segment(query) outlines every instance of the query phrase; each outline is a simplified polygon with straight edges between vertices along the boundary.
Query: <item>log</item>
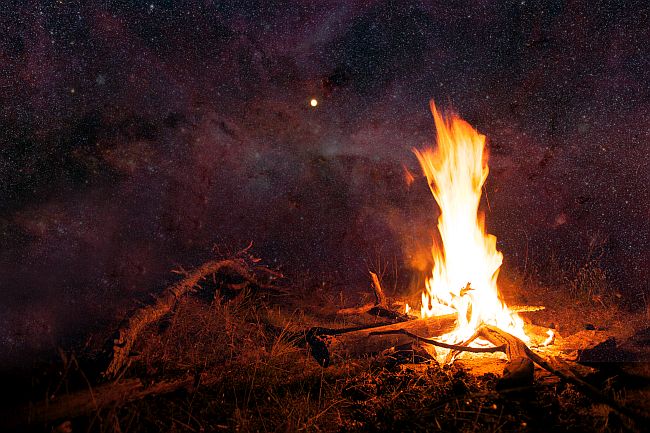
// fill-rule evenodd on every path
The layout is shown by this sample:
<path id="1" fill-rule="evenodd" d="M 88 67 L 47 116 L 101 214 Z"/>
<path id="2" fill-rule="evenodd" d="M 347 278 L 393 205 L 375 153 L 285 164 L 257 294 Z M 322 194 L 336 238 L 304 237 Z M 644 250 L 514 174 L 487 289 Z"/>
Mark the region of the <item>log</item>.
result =
<path id="1" fill-rule="evenodd" d="M 392 347 L 407 343 L 412 339 L 408 336 L 403 334 L 381 334 L 387 331 L 399 329 L 405 330 L 418 335 L 437 336 L 450 332 L 456 326 L 457 314 L 444 315 L 386 325 L 358 328 L 339 329 L 313 328 L 308 332 L 306 339 L 310 346 L 312 355 L 321 366 L 327 367 L 337 360 L 348 357 L 357 357 L 363 355 L 375 354 Z"/>
<path id="2" fill-rule="evenodd" d="M 517 388 L 530 385 L 534 379 L 534 368 L 535 364 L 573 385 L 580 391 L 597 402 L 605 404 L 618 413 L 627 417 L 639 425 L 646 425 L 650 420 L 650 416 L 646 413 L 630 407 L 626 406 L 617 400 L 605 394 L 589 383 L 567 364 L 563 362 L 553 364 L 533 351 L 520 339 L 496 327 L 488 325 L 482 325 L 470 339 L 461 345 L 451 345 L 430 340 L 400 329 L 396 329 L 389 332 L 405 334 L 419 341 L 436 346 L 449 348 L 459 351 L 477 352 L 502 351 L 506 354 L 509 362 L 504 371 L 503 376 L 497 384 L 497 389 L 503 390 Z M 477 338 L 483 338 L 496 346 L 491 348 L 472 348 L 463 346 L 470 343 Z"/>
<path id="3" fill-rule="evenodd" d="M 447 359 L 447 363 L 453 362 L 458 353 L 463 352 L 483 353 L 500 352 L 505 353 L 508 359 L 508 364 L 504 370 L 503 376 L 497 384 L 497 389 L 508 389 L 531 385 L 534 378 L 534 365 L 529 354 L 530 350 L 523 341 L 500 329 L 489 325 L 482 325 L 471 338 L 461 344 L 450 344 L 425 338 L 402 327 L 385 330 L 373 330 L 370 335 L 404 335 L 417 341 L 451 350 Z M 476 348 L 468 345 L 478 338 L 483 338 L 495 346 Z"/>

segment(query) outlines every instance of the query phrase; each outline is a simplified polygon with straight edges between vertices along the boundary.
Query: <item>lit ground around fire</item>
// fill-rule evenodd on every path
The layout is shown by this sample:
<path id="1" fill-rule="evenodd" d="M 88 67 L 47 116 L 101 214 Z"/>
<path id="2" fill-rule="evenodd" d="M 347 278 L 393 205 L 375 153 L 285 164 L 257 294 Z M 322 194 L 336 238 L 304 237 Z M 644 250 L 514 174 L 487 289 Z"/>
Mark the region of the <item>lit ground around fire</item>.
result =
<path id="1" fill-rule="evenodd" d="M 92 413 L 74 417 L 61 417 L 45 425 L 24 425 L 28 431 L 49 431 L 56 426 L 65 431 L 137 432 L 146 431 L 477 431 L 626 431 L 640 428 L 603 405 L 599 405 L 543 370 L 538 370 L 534 387 L 499 393 L 494 388 L 506 362 L 498 359 L 460 361 L 444 368 L 435 363 L 418 363 L 418 349 L 338 362 L 327 368 L 321 368 L 307 351 L 289 341 L 292 333 L 314 326 L 342 327 L 377 320 L 369 317 L 341 318 L 335 311 L 370 298 L 362 289 L 354 300 L 329 284 L 291 286 L 288 282 L 288 295 L 262 297 L 250 291 L 225 303 L 195 294 L 181 301 L 172 314 L 148 328 L 137 344 L 134 360 L 119 380 L 134 378 L 153 384 L 194 374 L 197 379 L 191 386 L 131 402 L 119 401 L 95 408 Z M 513 295 L 512 303 L 546 305 L 546 311 L 525 314 L 527 320 L 542 326 L 553 326 L 563 338 L 579 347 L 597 347 L 578 354 L 597 368 L 588 377 L 592 384 L 627 404 L 647 411 L 650 394 L 650 370 L 648 360 L 647 316 L 626 314 L 610 298 L 582 299 L 567 294 L 568 290 L 534 288 L 530 281 L 516 280 L 503 282 L 505 293 Z M 14 377 L 6 382 L 17 389 L 12 404 L 19 400 L 39 402 L 48 394 L 54 403 L 65 394 L 102 386 L 98 374 L 101 362 L 100 343 L 109 339 L 112 328 L 89 336 L 78 348 L 62 350 L 58 360 L 39 366 L 32 377 Z M 519 296 L 513 294 L 517 284 L 527 284 L 526 290 L 516 290 Z"/>

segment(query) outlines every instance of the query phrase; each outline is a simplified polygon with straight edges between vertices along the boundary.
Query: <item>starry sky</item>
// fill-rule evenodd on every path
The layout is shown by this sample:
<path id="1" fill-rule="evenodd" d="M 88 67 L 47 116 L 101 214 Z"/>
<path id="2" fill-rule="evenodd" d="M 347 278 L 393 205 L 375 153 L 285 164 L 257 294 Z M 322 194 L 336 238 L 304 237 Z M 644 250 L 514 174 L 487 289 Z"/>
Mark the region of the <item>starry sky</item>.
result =
<path id="1" fill-rule="evenodd" d="M 0 310 L 0 363 L 14 362 L 117 317 L 172 280 L 170 268 L 195 265 L 219 252 L 238 249 L 253 241 L 253 251 L 269 265 L 280 266 L 287 273 L 352 288 L 365 284 L 367 262 L 380 256 L 398 262 L 406 275 L 417 272 L 418 253 L 429 248 L 437 211 L 411 149 L 433 143 L 435 135 L 428 107 L 429 99 L 454 110 L 488 137 L 491 169 L 483 198 L 489 232 L 497 235 L 507 270 L 543 269 L 553 262 L 569 268 L 597 257 L 611 284 L 634 307 L 642 304 L 648 291 L 648 200 L 650 124 L 650 22 L 648 2 L 564 1 L 259 1 L 20 1 L 4 1 L 0 10 Z M 405 167 L 417 175 L 411 187 L 404 180 Z"/>

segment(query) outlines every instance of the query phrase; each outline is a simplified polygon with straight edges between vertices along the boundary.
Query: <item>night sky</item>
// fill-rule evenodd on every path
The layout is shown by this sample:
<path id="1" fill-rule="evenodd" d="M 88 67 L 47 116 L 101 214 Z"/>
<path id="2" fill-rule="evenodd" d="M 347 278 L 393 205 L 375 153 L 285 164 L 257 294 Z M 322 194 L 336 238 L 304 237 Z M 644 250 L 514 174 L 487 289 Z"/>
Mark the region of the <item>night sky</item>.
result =
<path id="1" fill-rule="evenodd" d="M 633 308 L 643 304 L 648 293 L 649 263 L 650 23 L 648 2 L 556 1 L 263 1 L 258 3 L 235 1 L 2 1 L 0 18 L 0 364 L 7 365 L 56 346 L 70 336 L 115 319 L 173 279 L 169 271 L 179 265 L 190 267 L 213 256 L 212 248 L 236 250 L 253 241 L 255 254 L 290 275 L 326 280 L 341 287 L 364 287 L 368 257 L 396 258 L 406 272 L 414 272 L 418 252 L 428 248 L 438 211 L 421 175 L 408 187 L 403 167 L 420 174 L 411 148 L 433 143 L 435 133 L 427 102 L 433 97 L 441 108 L 452 108 L 488 137 L 491 169 L 484 201 L 489 232 L 496 234 L 505 257 L 505 274 L 557 262 L 568 267 L 597 253 L 609 282 Z"/>

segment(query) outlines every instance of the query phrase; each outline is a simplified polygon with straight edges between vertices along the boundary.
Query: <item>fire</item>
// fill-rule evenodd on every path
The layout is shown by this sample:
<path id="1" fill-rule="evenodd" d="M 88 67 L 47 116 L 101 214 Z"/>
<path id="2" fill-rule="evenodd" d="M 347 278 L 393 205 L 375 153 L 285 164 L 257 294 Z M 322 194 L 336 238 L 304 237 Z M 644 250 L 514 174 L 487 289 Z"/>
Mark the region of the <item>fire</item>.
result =
<path id="1" fill-rule="evenodd" d="M 504 256 L 496 249 L 496 237 L 486 233 L 483 213 L 478 211 L 483 185 L 488 175 L 487 154 L 485 147 L 485 136 L 479 133 L 469 124 L 454 114 L 443 117 L 431 100 L 431 108 L 437 132 L 437 149 L 414 150 L 429 184 L 430 189 L 441 211 L 438 221 L 438 230 L 443 244 L 432 246 L 434 265 L 431 276 L 427 279 L 422 296 L 421 317 L 428 317 L 456 311 L 459 315 L 456 329 L 441 339 L 448 343 L 459 343 L 468 340 L 482 324 L 494 325 L 528 343 L 529 339 L 524 332 L 522 319 L 515 313 L 511 312 L 501 298 L 497 285 L 497 277 Z"/>

